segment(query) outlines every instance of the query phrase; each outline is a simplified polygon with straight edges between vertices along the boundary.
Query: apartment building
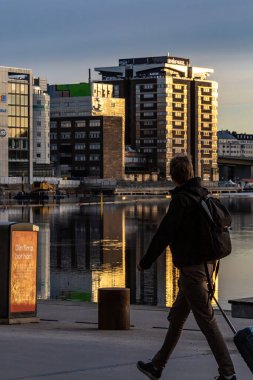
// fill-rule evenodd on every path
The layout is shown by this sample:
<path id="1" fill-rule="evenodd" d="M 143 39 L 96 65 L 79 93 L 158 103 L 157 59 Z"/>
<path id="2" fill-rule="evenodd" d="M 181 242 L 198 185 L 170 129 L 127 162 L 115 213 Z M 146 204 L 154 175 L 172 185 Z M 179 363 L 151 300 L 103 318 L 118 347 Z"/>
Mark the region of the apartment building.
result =
<path id="1" fill-rule="evenodd" d="M 222 130 L 217 132 L 218 140 L 218 155 L 221 157 L 238 157 L 253 158 L 253 135 L 244 133 L 231 132 L 227 130 Z"/>
<path id="2" fill-rule="evenodd" d="M 217 148 L 217 107 L 218 87 L 217 82 L 207 79 L 213 73 L 212 69 L 196 67 L 191 67 L 190 59 L 166 56 L 120 59 L 117 67 L 101 67 L 94 69 L 102 75 L 101 83 L 111 83 L 113 87 L 113 96 L 122 97 L 126 99 L 126 143 L 141 153 L 147 155 L 149 170 L 153 172 L 158 171 L 161 178 L 170 179 L 169 172 L 169 165 L 173 156 L 184 153 L 191 154 L 196 175 L 207 181 L 218 181 Z"/>
<path id="3" fill-rule="evenodd" d="M 113 88 L 111 84 L 81 83 L 79 84 L 53 85 L 49 85 L 49 93 L 51 97 L 51 121 L 50 128 L 51 150 L 51 159 L 55 164 L 57 175 L 72 178 L 89 177 L 122 179 L 124 176 L 124 134 L 125 104 L 124 99 L 113 98 Z"/>

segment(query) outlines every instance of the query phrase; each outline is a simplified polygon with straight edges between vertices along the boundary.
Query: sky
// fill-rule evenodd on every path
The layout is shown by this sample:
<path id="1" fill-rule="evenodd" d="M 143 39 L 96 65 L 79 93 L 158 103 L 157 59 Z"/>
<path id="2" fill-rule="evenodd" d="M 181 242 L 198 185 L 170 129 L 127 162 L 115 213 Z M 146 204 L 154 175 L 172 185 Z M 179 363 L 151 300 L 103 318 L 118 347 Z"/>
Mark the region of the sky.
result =
<path id="1" fill-rule="evenodd" d="M 72 83 L 88 81 L 88 68 L 92 69 L 92 79 L 98 79 L 97 73 L 93 71 L 94 67 L 115 66 L 120 58 L 167 55 L 190 58 L 192 66 L 214 68 L 214 74 L 209 78 L 219 83 L 219 112 L 218 125 L 219 129 L 227 129 L 242 132 L 253 133 L 253 0 L 99 0 L 0 0 L 0 66 L 10 66 L 31 68 L 35 76 L 47 77 L 49 83 Z"/>

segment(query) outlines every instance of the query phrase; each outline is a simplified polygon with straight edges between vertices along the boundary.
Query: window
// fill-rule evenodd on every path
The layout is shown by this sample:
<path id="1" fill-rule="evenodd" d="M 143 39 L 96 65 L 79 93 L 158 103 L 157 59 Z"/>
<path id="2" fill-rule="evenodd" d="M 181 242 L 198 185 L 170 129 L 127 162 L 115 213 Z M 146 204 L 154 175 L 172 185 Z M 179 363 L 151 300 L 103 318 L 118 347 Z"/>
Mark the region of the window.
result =
<path id="1" fill-rule="evenodd" d="M 37 137 L 41 137 L 41 132 L 37 132 Z"/>
<path id="2" fill-rule="evenodd" d="M 100 143 L 91 143 L 89 146 L 90 150 L 96 150 L 100 149 Z"/>
<path id="3" fill-rule="evenodd" d="M 145 103 L 143 104 L 144 108 L 150 108 L 154 107 L 154 103 Z"/>
<path id="4" fill-rule="evenodd" d="M 181 117 L 183 114 L 180 112 L 175 112 L 175 116 L 177 117 Z"/>
<path id="5" fill-rule="evenodd" d="M 145 121 L 144 120 L 143 125 L 147 126 L 145 125 L 153 125 L 153 121 Z"/>
<path id="6" fill-rule="evenodd" d="M 113 89 L 114 95 L 114 97 L 119 97 L 119 85 L 114 85 Z"/>
<path id="7" fill-rule="evenodd" d="M 202 92 L 204 93 L 208 93 L 211 92 L 211 88 L 205 87 L 206 88 L 202 88 Z"/>
<path id="8" fill-rule="evenodd" d="M 92 155 L 90 155 L 89 160 L 92 161 L 99 161 L 100 159 L 100 155 L 96 154 L 97 155 L 94 154 Z"/>
<path id="9" fill-rule="evenodd" d="M 75 124 L 76 127 L 85 127 L 86 125 L 86 121 L 84 120 L 82 121 L 76 121 Z"/>
<path id="10" fill-rule="evenodd" d="M 57 149 L 57 145 L 55 144 L 51 144 L 51 149 L 52 151 L 56 151 Z"/>
<path id="11" fill-rule="evenodd" d="M 143 112 L 143 116 L 145 117 L 154 116 L 154 112 Z"/>
<path id="12" fill-rule="evenodd" d="M 41 126 L 41 121 L 37 121 L 37 126 Z"/>
<path id="13" fill-rule="evenodd" d="M 75 157 L 75 161 L 85 161 L 86 160 L 86 156 L 82 154 L 76 154 Z"/>
<path id="14" fill-rule="evenodd" d="M 50 128 L 56 128 L 57 126 L 57 122 L 55 121 L 51 121 L 50 126 Z"/>
<path id="15" fill-rule="evenodd" d="M 90 138 L 99 138 L 100 136 L 100 132 L 98 131 L 94 132 L 90 132 L 89 135 Z"/>
<path id="16" fill-rule="evenodd" d="M 95 127 L 100 126 L 100 120 L 90 120 L 89 124 L 91 128 L 92 127 Z"/>
<path id="17" fill-rule="evenodd" d="M 50 133 L 50 138 L 53 139 L 57 139 L 57 133 Z"/>
<path id="18" fill-rule="evenodd" d="M 154 85 L 152 84 L 146 84 L 142 87 L 145 89 L 153 89 Z"/>
<path id="19" fill-rule="evenodd" d="M 154 142 L 154 140 L 152 139 L 145 139 L 143 140 L 144 144 L 153 144 Z"/>
<path id="20" fill-rule="evenodd" d="M 38 148 L 41 147 L 41 143 L 37 143 L 37 146 Z"/>
<path id="21" fill-rule="evenodd" d="M 86 148 L 86 144 L 84 143 L 76 143 L 75 146 L 75 150 L 82 150 Z"/>
<path id="22" fill-rule="evenodd" d="M 38 157 L 36 158 L 38 158 L 42 157 L 41 156 L 40 152 L 39 154 L 38 152 L 36 156 Z"/>
<path id="23" fill-rule="evenodd" d="M 85 132 L 75 132 L 75 138 L 78 139 L 85 138 L 86 134 Z"/>
<path id="24" fill-rule="evenodd" d="M 154 96 L 154 94 L 152 93 L 147 93 L 142 96 L 145 98 L 153 98 Z"/>
<path id="25" fill-rule="evenodd" d="M 61 127 L 66 128 L 70 128 L 71 126 L 71 121 L 62 121 L 61 123 Z"/>
<path id="26" fill-rule="evenodd" d="M 60 135 L 62 139 L 70 139 L 71 137 L 71 133 L 69 132 L 62 132 Z"/>

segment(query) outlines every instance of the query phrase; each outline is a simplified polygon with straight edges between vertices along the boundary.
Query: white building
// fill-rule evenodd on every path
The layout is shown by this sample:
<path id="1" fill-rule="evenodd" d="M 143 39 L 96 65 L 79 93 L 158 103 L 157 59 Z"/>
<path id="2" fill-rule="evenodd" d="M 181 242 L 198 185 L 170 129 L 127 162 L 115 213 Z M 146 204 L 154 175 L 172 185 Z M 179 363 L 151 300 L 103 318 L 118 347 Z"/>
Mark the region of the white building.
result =
<path id="1" fill-rule="evenodd" d="M 33 137 L 34 135 L 33 144 L 33 160 L 35 164 L 50 164 L 50 96 L 46 93 L 46 89 L 43 85 L 45 81 L 43 81 L 40 87 L 40 78 L 34 80 L 35 84 L 39 83 L 39 86 L 34 84 L 33 91 Z"/>
<path id="2" fill-rule="evenodd" d="M 218 131 L 218 157 L 238 157 L 253 158 L 253 134 L 240 133 L 232 132 L 232 133 L 227 130 Z"/>

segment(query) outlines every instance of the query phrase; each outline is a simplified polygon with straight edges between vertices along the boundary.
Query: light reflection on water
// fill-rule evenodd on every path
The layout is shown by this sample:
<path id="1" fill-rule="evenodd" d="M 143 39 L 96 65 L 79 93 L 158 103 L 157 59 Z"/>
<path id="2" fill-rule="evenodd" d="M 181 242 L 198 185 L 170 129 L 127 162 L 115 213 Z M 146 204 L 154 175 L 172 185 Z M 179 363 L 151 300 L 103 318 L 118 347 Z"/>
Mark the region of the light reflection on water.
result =
<path id="1" fill-rule="evenodd" d="M 39 297 L 43 299 L 52 298 L 97 300 L 97 288 L 102 287 L 130 287 L 131 302 L 165 306 L 171 306 L 178 290 L 177 285 L 178 271 L 173 267 L 169 248 L 148 271 L 140 273 L 136 270 L 136 266 L 142 256 L 145 252 L 154 233 L 169 204 L 169 200 L 159 199 L 151 199 L 119 204 L 105 204 L 101 213 L 100 205 L 81 206 L 73 205 L 63 205 L 56 207 L 39 207 L 29 208 L 13 207 L 6 209 L 0 209 L 0 221 L 30 221 L 40 226 L 39 241 L 39 260 L 38 281 Z M 233 215 L 233 228 L 231 234 L 233 245 L 233 254 L 222 261 L 219 278 L 218 296 L 221 303 L 227 307 L 227 299 L 252 296 L 252 277 L 251 270 L 253 262 L 252 246 L 253 240 L 253 213 L 253 197 L 233 196 L 222 197 L 222 201 L 227 205 Z"/>

